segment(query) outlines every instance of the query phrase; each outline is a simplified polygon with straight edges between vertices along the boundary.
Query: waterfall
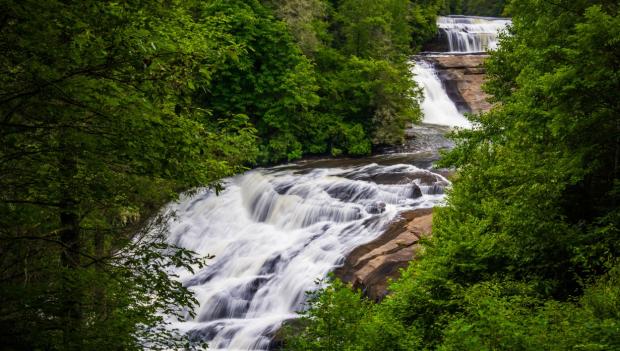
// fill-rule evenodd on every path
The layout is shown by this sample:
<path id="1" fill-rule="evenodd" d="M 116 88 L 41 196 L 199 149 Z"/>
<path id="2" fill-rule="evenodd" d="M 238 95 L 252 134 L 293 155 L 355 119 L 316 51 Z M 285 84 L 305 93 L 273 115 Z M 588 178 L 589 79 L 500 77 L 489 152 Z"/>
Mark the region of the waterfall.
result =
<path id="1" fill-rule="evenodd" d="M 186 197 L 172 207 L 178 218 L 171 222 L 170 242 L 193 250 L 204 255 L 211 254 L 215 255 L 207 267 L 193 274 L 180 270 L 175 272 L 184 285 L 193 291 L 200 305 L 195 319 L 182 322 L 176 322 L 173 326 L 189 334 L 191 338 L 208 342 L 211 350 L 264 350 L 269 348 L 271 335 L 280 327 L 282 322 L 296 317 L 305 300 L 305 292 L 316 287 L 315 282 L 344 261 L 345 255 L 358 246 L 378 237 L 387 225 L 403 210 L 436 206 L 444 197 L 436 189 L 450 183 L 440 175 L 408 164 L 382 165 L 372 163 L 347 167 L 322 167 L 306 169 L 300 166 L 277 167 L 270 169 L 259 169 L 225 180 L 225 190 L 217 196 L 211 191 L 205 190 L 196 195 Z"/>
<path id="2" fill-rule="evenodd" d="M 421 60 L 413 61 L 412 73 L 418 86 L 422 87 L 424 96 L 420 107 L 422 111 L 424 123 L 456 127 L 471 128 L 471 123 L 458 111 L 456 106 L 447 94 L 442 84 L 432 63 Z"/>
<path id="3" fill-rule="evenodd" d="M 443 16 L 438 18 L 437 23 L 440 31 L 447 39 L 450 53 L 473 53 L 496 49 L 498 44 L 498 36 L 499 32 L 505 29 L 510 23 L 510 19 L 480 17 L 462 16 Z"/>
<path id="4" fill-rule="evenodd" d="M 168 208 L 177 215 L 170 223 L 170 243 L 190 249 L 202 255 L 216 255 L 205 268 L 193 273 L 185 270 L 170 271 L 194 293 L 199 305 L 195 317 L 182 321 L 171 321 L 171 326 L 187 334 L 194 341 L 208 342 L 210 350 L 268 350 L 271 346 L 271 338 L 284 322 L 297 317 L 297 312 L 303 308 L 307 291 L 317 288 L 316 282 L 338 266 L 353 249 L 378 237 L 402 211 L 436 206 L 444 202 L 443 188 L 450 183 L 442 176 L 431 171 L 432 162 L 437 160 L 437 149 L 452 146 L 442 136 L 447 127 L 437 127 L 429 124 L 470 128 L 471 124 L 459 112 L 444 90 L 433 64 L 422 59 L 415 60 L 411 69 L 414 79 L 424 90 L 424 99 L 421 105 L 426 125 L 414 127 L 407 131 L 412 137 L 415 153 L 398 153 L 365 159 L 308 162 L 255 170 L 224 180 L 225 190 L 218 195 L 207 189 L 183 197 Z M 496 29 L 506 26 L 506 20 L 456 17 L 440 17 L 437 24 L 448 36 L 451 51 L 459 52 L 482 51 L 496 46 Z"/>
<path id="5" fill-rule="evenodd" d="M 444 84 L 438 74 L 433 61 L 448 57 L 453 62 L 458 62 L 467 58 L 462 54 L 478 54 L 498 47 L 498 36 L 501 31 L 506 29 L 511 22 L 511 19 L 468 16 L 441 16 L 436 19 L 440 34 L 434 48 L 446 48 L 448 52 L 440 52 L 426 53 L 426 56 L 419 56 L 411 62 L 413 78 L 422 89 L 424 95 L 420 106 L 423 113 L 423 123 L 465 128 L 472 128 L 472 124 L 460 113 L 455 104 L 447 94 Z M 465 77 L 452 75 L 454 80 L 451 84 L 470 84 Z"/>

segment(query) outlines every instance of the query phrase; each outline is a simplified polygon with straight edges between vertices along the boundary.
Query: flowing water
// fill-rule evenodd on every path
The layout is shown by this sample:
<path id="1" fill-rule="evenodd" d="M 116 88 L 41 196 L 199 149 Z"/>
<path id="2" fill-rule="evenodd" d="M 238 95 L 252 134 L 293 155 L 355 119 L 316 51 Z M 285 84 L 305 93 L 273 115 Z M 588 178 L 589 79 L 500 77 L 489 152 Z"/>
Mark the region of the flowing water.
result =
<path id="1" fill-rule="evenodd" d="M 499 33 L 507 29 L 511 21 L 511 19 L 468 16 L 439 16 L 436 22 L 440 32 L 439 38 L 447 42 L 450 51 L 438 54 L 441 56 L 450 55 L 477 54 L 497 48 L 498 44 Z M 419 56 L 411 62 L 412 66 L 411 70 L 415 81 L 423 90 L 424 98 L 420 106 L 423 113 L 423 123 L 465 128 L 472 128 L 472 124 L 458 110 L 455 104 L 449 97 L 433 63 L 424 56 Z M 426 57 L 437 56 L 438 52 L 434 54 Z"/>
<path id="2" fill-rule="evenodd" d="M 421 60 L 415 60 L 412 66 L 412 73 L 416 82 L 423 90 L 424 98 L 420 106 L 423 113 L 423 122 L 429 124 L 452 126 L 467 128 L 471 128 L 471 123 L 458 111 L 456 106 L 447 94 L 437 73 L 432 63 Z"/>
<path id="3" fill-rule="evenodd" d="M 209 343 L 210 350 L 268 350 L 271 346 L 271 338 L 284 321 L 297 317 L 296 312 L 303 308 L 305 292 L 317 288 L 317 282 L 345 260 L 346 255 L 356 247 L 377 238 L 402 211 L 439 205 L 444 201 L 444 188 L 450 184 L 432 165 L 439 157 L 438 150 L 453 146 L 443 135 L 453 126 L 470 128 L 471 124 L 460 114 L 445 92 L 432 64 L 421 60 L 411 67 L 414 78 L 423 88 L 425 98 L 421 105 L 426 125 L 415 126 L 407 130 L 408 144 L 388 150 L 386 154 L 363 159 L 310 160 L 282 166 L 258 169 L 224 180 L 225 190 L 218 195 L 205 189 L 170 206 L 177 218 L 170 223 L 170 242 L 206 255 L 215 255 L 207 267 L 193 274 L 183 270 L 173 272 L 185 286 L 193 291 L 200 305 L 195 319 L 172 323 L 174 327 L 187 334 L 193 339 Z M 479 35 L 477 27 L 497 23 L 488 19 L 465 20 L 460 18 L 440 17 L 438 25 L 448 33 L 458 33 L 450 41 L 451 50 L 479 50 L 496 45 L 492 35 Z M 481 39 L 459 39 L 460 31 Z"/>
<path id="4" fill-rule="evenodd" d="M 437 24 L 440 30 L 447 38 L 450 53 L 466 53 L 481 52 L 496 49 L 498 44 L 498 35 L 500 31 L 505 30 L 510 23 L 510 19 L 467 16 L 443 16 L 438 18 Z"/>
<path id="5" fill-rule="evenodd" d="M 174 208 L 179 219 L 171 224 L 171 241 L 205 255 L 212 254 L 216 256 L 206 268 L 192 275 L 186 272 L 177 272 L 185 285 L 194 291 L 200 304 L 195 320 L 174 325 L 196 339 L 209 341 L 211 349 L 240 350 L 263 350 L 269 348 L 270 337 L 286 319 L 295 318 L 305 299 L 305 292 L 315 287 L 315 281 L 326 276 L 352 249 L 377 237 L 400 212 L 409 209 L 435 206 L 443 200 L 443 188 L 449 183 L 444 177 L 423 168 L 424 159 L 416 166 L 416 159 L 410 157 L 406 165 L 401 154 L 361 160 L 350 160 L 348 166 L 341 160 L 298 164 L 290 166 L 254 170 L 225 181 L 226 189 L 218 196 L 209 190 L 182 200 Z"/>

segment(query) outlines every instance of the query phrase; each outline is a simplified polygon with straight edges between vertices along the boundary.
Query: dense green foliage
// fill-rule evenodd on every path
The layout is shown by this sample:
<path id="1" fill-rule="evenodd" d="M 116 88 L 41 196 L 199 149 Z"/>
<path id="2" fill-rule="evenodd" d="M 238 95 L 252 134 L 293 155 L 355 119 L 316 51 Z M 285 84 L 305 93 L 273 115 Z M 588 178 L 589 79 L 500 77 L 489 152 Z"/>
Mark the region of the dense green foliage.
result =
<path id="1" fill-rule="evenodd" d="M 204 85 L 211 73 L 211 67 L 247 50 L 209 19 L 198 20 L 192 15 L 202 4 L 183 1 L 153 2 L 149 1 L 99 2 L 24 1 L 2 1 L 0 43 L 0 257 L 0 337 L 3 349 L 48 349 L 79 350 L 140 349 L 143 341 L 155 347 L 174 344 L 177 340 L 162 329 L 161 311 L 173 314 L 195 303 L 191 294 L 166 275 L 167 266 L 198 266 L 202 263 L 189 252 L 168 245 L 165 240 L 165 224 L 151 219 L 153 213 L 181 189 L 214 184 L 219 178 L 236 173 L 256 157 L 254 129 L 243 115 L 223 120 L 192 103 L 193 93 Z"/>
<path id="2" fill-rule="evenodd" d="M 241 114 L 247 116 L 257 131 L 260 149 L 259 163 L 270 163 L 298 159 L 304 154 L 363 155 L 370 153 L 374 145 L 401 143 L 406 123 L 420 120 L 420 114 L 416 99 L 419 95 L 409 73 L 408 56 L 435 33 L 435 17 L 439 10 L 439 0 L 412 1 L 408 0 L 384 0 L 378 1 L 356 0 L 338 1 L 316 0 L 271 0 L 233 1 L 211 0 L 206 2 L 195 15 L 217 25 L 218 31 L 232 38 L 243 53 L 233 52 L 210 66 L 208 76 L 197 78 L 201 88 L 193 90 L 192 102 L 227 120 Z"/>
<path id="3" fill-rule="evenodd" d="M 317 89 L 312 66 L 295 44 L 284 23 L 278 20 L 257 1 L 209 1 L 199 16 L 218 24 L 218 29 L 230 35 L 246 52 L 241 55 L 232 55 L 213 66 L 206 87 L 195 92 L 194 98 L 197 103 L 221 116 L 232 118 L 240 114 L 246 114 L 256 128 L 261 139 L 262 149 L 261 158 L 263 162 L 301 158 L 303 135 L 316 124 L 313 108 L 318 102 Z"/>
<path id="4" fill-rule="evenodd" d="M 446 206 L 435 211 L 433 238 L 426 244 L 423 257 L 411 265 L 391 288 L 393 292 L 382 303 L 367 309 L 357 319 L 343 318 L 336 331 L 363 330 L 355 333 L 338 332 L 336 343 L 347 350 L 412 349 L 461 350 L 620 350 L 620 173 L 620 20 L 617 1 L 565 1 L 513 0 L 508 10 L 514 15 L 511 31 L 488 61 L 488 91 L 499 105 L 489 113 L 471 117 L 480 127 L 456 134 L 457 147 L 443 158 L 443 164 L 458 167 L 458 172 Z M 320 326 L 331 318 L 350 315 L 349 308 L 363 305 L 357 294 L 341 292 L 347 287 L 336 284 L 314 300 L 305 316 L 307 327 L 291 345 L 300 350 L 317 350 L 316 341 L 326 337 Z M 386 337 L 377 345 L 377 333 Z M 334 299 L 329 307 L 321 301 Z"/>
<path id="5" fill-rule="evenodd" d="M 442 14 L 451 14 L 483 16 L 493 16 L 495 17 L 505 15 L 504 11 L 507 1 L 505 0 L 443 0 Z"/>
<path id="6" fill-rule="evenodd" d="M 258 123 L 259 135 L 265 140 L 270 140 L 265 150 L 271 161 L 296 158 L 306 153 L 321 153 L 362 155 L 370 153 L 373 145 L 401 143 L 406 124 L 420 119 L 420 112 L 415 98 L 419 95 L 409 74 L 408 55 L 435 34 L 435 17 L 439 9 L 438 1 L 383 0 L 379 1 L 355 0 L 336 1 L 318 0 L 264 0 L 265 4 L 286 24 L 306 58 L 299 60 L 289 60 L 281 65 L 303 65 L 296 69 L 292 82 L 299 81 L 296 87 L 288 90 L 304 94 L 302 98 L 296 97 L 289 110 L 282 109 L 268 116 L 270 125 L 264 128 Z M 267 116 L 260 114 L 256 117 L 265 120 Z M 296 116 L 291 121 L 290 113 Z"/>

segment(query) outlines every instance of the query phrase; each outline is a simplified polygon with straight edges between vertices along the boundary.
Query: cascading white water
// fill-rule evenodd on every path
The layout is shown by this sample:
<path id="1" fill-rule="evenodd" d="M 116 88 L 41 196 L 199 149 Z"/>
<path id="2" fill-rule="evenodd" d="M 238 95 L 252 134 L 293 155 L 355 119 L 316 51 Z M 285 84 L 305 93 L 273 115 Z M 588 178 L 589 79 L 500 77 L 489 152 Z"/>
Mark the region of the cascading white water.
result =
<path id="1" fill-rule="evenodd" d="M 200 303 L 196 319 L 174 324 L 180 330 L 186 332 L 194 339 L 207 341 L 212 349 L 235 350 L 264 350 L 269 348 L 270 337 L 286 319 L 295 318 L 305 299 L 305 292 L 316 287 L 315 280 L 325 277 L 352 249 L 377 237 L 391 220 L 402 210 L 435 206 L 443 200 L 442 190 L 449 182 L 442 176 L 411 165 L 402 164 L 383 166 L 374 163 L 366 165 L 336 168 L 319 168 L 309 169 L 285 167 L 254 170 L 225 181 L 226 189 L 218 196 L 206 190 L 172 205 L 178 219 L 171 223 L 171 242 L 205 255 L 212 254 L 217 255 L 206 268 L 194 274 L 184 271 L 176 272 L 185 286 L 191 289 Z"/>
<path id="2" fill-rule="evenodd" d="M 420 60 L 413 62 L 412 73 L 417 84 L 423 88 L 424 96 L 420 107 L 423 113 L 423 123 L 449 126 L 453 127 L 472 128 L 471 123 L 458 111 L 456 106 L 447 94 L 437 73 L 432 63 Z"/>
<path id="3" fill-rule="evenodd" d="M 447 41 L 449 51 L 440 55 L 451 55 L 459 53 L 479 53 L 491 49 L 496 49 L 498 45 L 498 34 L 511 23 L 511 19 L 467 16 L 440 16 L 437 20 L 437 25 L 442 34 L 441 38 Z M 424 96 L 420 106 L 424 115 L 423 122 L 425 123 L 455 127 L 472 128 L 472 124 L 459 112 L 455 104 L 448 95 L 431 60 L 427 60 L 422 56 L 412 62 L 412 73 L 416 82 L 423 90 Z"/>
<path id="4" fill-rule="evenodd" d="M 440 30 L 447 38 L 449 46 L 449 51 L 453 53 L 468 53 L 481 52 L 496 49 L 498 44 L 498 33 L 506 28 L 512 22 L 508 19 L 482 17 L 460 16 L 443 16 L 438 18 L 437 23 Z"/>
<path id="5" fill-rule="evenodd" d="M 217 196 L 212 191 L 204 190 L 192 196 L 187 196 L 169 207 L 176 213 L 176 219 L 170 223 L 170 242 L 195 251 L 203 255 L 212 254 L 216 256 L 207 267 L 193 274 L 185 270 L 171 271 L 194 293 L 200 304 L 196 318 L 171 324 L 195 340 L 208 342 L 211 350 L 268 350 L 271 337 L 285 321 L 296 317 L 305 300 L 305 292 L 317 287 L 315 282 L 344 261 L 345 256 L 356 247 L 376 238 L 400 212 L 410 209 L 432 207 L 443 202 L 443 188 L 450 183 L 439 174 L 409 164 L 381 165 L 365 160 L 357 160 L 347 167 L 339 160 L 340 166 L 327 165 L 322 161 L 310 168 L 300 165 L 259 169 L 225 180 L 225 190 Z M 417 83 L 423 87 L 425 96 L 421 106 L 425 123 L 470 128 L 471 124 L 459 112 L 446 93 L 432 63 L 420 60 L 411 69 Z M 451 51 L 462 52 L 482 51 L 496 46 L 496 28 L 504 27 L 508 21 L 477 18 L 440 17 L 437 25 L 448 34 Z M 450 143 L 436 136 L 443 133 L 433 126 L 423 126 L 421 138 L 419 129 L 410 131 L 416 135 L 416 149 L 449 147 Z M 429 159 L 418 159 L 419 163 L 429 168 L 436 155 Z"/>

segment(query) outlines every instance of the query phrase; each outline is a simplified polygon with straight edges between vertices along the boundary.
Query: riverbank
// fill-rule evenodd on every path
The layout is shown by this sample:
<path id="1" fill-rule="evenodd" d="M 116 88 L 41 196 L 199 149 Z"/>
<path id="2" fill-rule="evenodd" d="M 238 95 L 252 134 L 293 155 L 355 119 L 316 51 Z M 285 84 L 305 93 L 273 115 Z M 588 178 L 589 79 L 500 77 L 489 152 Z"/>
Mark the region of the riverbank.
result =
<path id="1" fill-rule="evenodd" d="M 386 229 L 382 235 L 370 242 L 356 248 L 348 255 L 343 265 L 334 271 L 335 275 L 343 281 L 352 284 L 353 288 L 362 290 L 366 296 L 375 301 L 379 301 L 387 295 L 389 282 L 400 277 L 400 270 L 407 267 L 419 251 L 421 247 L 419 241 L 423 238 L 430 236 L 432 227 L 432 208 L 424 208 L 404 212 Z"/>

